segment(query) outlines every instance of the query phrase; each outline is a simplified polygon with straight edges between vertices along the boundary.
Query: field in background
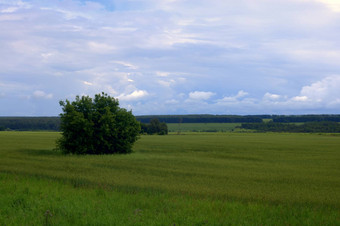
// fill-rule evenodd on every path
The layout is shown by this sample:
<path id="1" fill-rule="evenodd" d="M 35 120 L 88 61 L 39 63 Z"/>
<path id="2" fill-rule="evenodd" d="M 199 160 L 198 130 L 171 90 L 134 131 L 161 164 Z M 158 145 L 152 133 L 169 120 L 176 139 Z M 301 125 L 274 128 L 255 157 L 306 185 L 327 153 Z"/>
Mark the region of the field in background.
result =
<path id="1" fill-rule="evenodd" d="M 0 225 L 165 225 L 340 225 L 340 218 L 340 137 L 326 134 L 320 135 L 315 134 L 235 133 L 205 133 L 159 136 L 142 136 L 134 148 L 134 153 L 128 155 L 86 156 L 63 155 L 53 150 L 58 133 L 40 132 L 0 132 Z"/>
<path id="2" fill-rule="evenodd" d="M 169 132 L 176 132 L 174 133 L 183 132 L 229 132 L 234 131 L 236 127 L 241 125 L 241 123 L 167 123 Z"/>

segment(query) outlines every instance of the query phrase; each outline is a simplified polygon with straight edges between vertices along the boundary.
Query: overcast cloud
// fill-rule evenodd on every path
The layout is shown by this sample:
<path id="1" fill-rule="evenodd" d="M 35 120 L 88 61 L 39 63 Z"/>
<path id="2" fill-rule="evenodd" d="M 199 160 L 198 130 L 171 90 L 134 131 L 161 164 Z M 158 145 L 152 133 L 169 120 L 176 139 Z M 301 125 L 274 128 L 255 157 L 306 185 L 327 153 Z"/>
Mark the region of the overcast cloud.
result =
<path id="1" fill-rule="evenodd" d="M 340 113 L 340 0 L 237 0 L 99 0 L 95 1 L 63 0 L 34 0 L 20 1 L 0 0 L 0 116 L 57 116 L 61 111 L 58 100 L 72 99 L 77 95 L 93 95 L 100 92 L 105 92 L 119 99 L 121 106 L 132 110 L 135 115 L 150 114 L 281 114 Z"/>

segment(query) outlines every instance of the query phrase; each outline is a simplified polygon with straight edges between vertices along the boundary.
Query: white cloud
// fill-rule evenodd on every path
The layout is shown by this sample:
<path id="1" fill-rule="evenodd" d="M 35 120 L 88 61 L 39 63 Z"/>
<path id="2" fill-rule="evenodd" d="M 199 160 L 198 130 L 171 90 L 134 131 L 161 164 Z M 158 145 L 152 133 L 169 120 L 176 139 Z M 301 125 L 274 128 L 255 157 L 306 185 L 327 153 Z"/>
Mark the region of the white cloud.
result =
<path id="1" fill-rule="evenodd" d="M 316 0 L 323 3 L 332 10 L 336 12 L 340 12 L 340 1 L 338 0 Z"/>
<path id="2" fill-rule="evenodd" d="M 102 87 L 100 89 L 105 91 L 106 92 L 111 95 L 116 95 L 117 93 L 117 91 L 110 85 L 102 85 Z"/>
<path id="3" fill-rule="evenodd" d="M 138 66 L 135 65 L 129 62 L 119 61 L 111 61 L 116 64 L 121 65 L 130 69 L 136 70 L 137 68 L 138 70 Z"/>
<path id="4" fill-rule="evenodd" d="M 171 80 L 158 80 L 158 83 L 161 85 L 165 87 L 170 87 L 170 86 L 175 84 L 177 82 L 173 79 L 169 79 Z"/>
<path id="5" fill-rule="evenodd" d="M 1 13 L 11 13 L 15 12 L 20 8 L 16 7 L 10 7 L 0 10 Z"/>
<path id="6" fill-rule="evenodd" d="M 222 99 L 216 101 L 220 102 L 230 102 L 237 101 L 242 98 L 248 95 L 248 93 L 242 90 L 240 90 L 236 95 L 232 96 L 225 97 Z"/>
<path id="7" fill-rule="evenodd" d="M 37 90 L 33 92 L 33 97 L 39 99 L 51 99 L 53 98 L 53 94 L 49 93 L 51 94 L 44 93 L 46 92 L 39 90 Z"/>
<path id="8" fill-rule="evenodd" d="M 96 42 L 92 41 L 91 41 L 87 43 L 89 44 L 88 45 L 91 51 L 92 51 L 100 53 L 109 53 L 117 49 L 113 46 L 109 44 Z"/>
<path id="9" fill-rule="evenodd" d="M 149 95 L 149 93 L 147 91 L 143 90 L 136 90 L 131 93 L 129 94 L 122 94 L 117 97 L 119 100 L 128 101 L 133 101 L 141 99 Z"/>
<path id="10" fill-rule="evenodd" d="M 295 96 L 297 97 L 293 97 L 292 100 L 294 101 L 303 102 L 308 101 L 308 97 L 306 96 Z"/>
<path id="11" fill-rule="evenodd" d="M 168 72 L 164 72 L 158 71 L 157 70 L 156 75 L 162 77 L 166 77 L 170 75 L 170 73 Z"/>
<path id="12" fill-rule="evenodd" d="M 178 100 L 173 99 L 165 101 L 166 104 L 177 104 L 180 102 Z"/>
<path id="13" fill-rule="evenodd" d="M 267 100 L 278 100 L 282 97 L 280 95 L 276 94 L 272 94 L 268 92 L 266 94 L 265 92 L 264 99 Z"/>
<path id="14" fill-rule="evenodd" d="M 87 81 L 83 81 L 83 84 L 88 86 L 92 86 L 94 84 L 92 83 Z"/>
<path id="15" fill-rule="evenodd" d="M 41 57 L 44 59 L 47 59 L 53 56 L 55 54 L 53 53 L 41 53 Z"/>
<path id="16" fill-rule="evenodd" d="M 340 96 L 340 75 L 332 75 L 334 76 L 329 76 L 319 81 L 315 82 L 308 86 L 304 86 L 301 90 L 300 95 L 303 97 L 314 102 L 322 102 L 326 104 L 335 100 L 339 98 Z"/>
<path id="17" fill-rule="evenodd" d="M 211 92 L 197 91 L 193 91 L 195 92 L 190 92 L 189 94 L 189 98 L 192 100 L 207 100 L 211 98 L 211 97 L 215 95 L 215 93 Z"/>
<path id="18" fill-rule="evenodd" d="M 260 103 L 260 105 L 263 105 L 265 109 L 275 109 L 278 111 L 285 109 L 286 110 L 300 110 L 307 109 L 312 110 L 315 112 L 320 112 L 331 109 L 336 109 L 340 107 L 340 75 L 335 75 L 331 76 L 328 76 L 320 80 L 315 82 L 310 85 L 303 86 L 300 91 L 299 95 L 294 96 L 289 99 L 285 96 L 282 99 L 282 96 L 276 97 L 272 99 L 273 95 L 267 92 L 264 96 L 264 102 Z M 271 100 L 268 102 L 266 101 Z"/>

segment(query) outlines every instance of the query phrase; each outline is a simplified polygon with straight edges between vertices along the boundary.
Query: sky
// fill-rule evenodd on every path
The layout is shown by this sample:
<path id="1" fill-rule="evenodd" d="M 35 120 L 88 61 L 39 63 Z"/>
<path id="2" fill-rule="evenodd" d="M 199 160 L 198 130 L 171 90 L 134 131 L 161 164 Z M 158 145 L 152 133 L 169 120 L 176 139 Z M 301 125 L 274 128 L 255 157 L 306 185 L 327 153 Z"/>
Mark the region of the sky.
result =
<path id="1" fill-rule="evenodd" d="M 0 116 L 56 116 L 61 113 L 60 100 L 73 100 L 78 95 L 93 95 L 104 92 L 119 100 L 120 106 L 132 111 L 136 115 L 175 114 L 232 114 L 243 115 L 266 114 L 340 114 L 340 0 L 148 0 L 20 0 L 0 0 Z"/>

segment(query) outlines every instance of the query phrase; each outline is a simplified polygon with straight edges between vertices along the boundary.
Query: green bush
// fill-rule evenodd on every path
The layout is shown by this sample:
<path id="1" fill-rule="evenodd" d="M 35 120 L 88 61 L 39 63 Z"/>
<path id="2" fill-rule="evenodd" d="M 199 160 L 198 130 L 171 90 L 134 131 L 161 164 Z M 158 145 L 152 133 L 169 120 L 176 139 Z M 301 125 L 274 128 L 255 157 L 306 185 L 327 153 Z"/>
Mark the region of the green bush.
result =
<path id="1" fill-rule="evenodd" d="M 168 134 L 168 128 L 166 123 L 164 122 L 161 123 L 158 119 L 159 118 L 154 118 L 152 119 L 151 119 L 149 124 L 147 124 L 141 123 L 141 133 L 151 134 L 166 135 Z"/>
<path id="2" fill-rule="evenodd" d="M 136 120 L 131 111 L 119 107 L 119 103 L 117 99 L 111 97 L 104 93 L 100 94 L 96 94 L 93 99 L 88 96 L 76 97 L 75 101 L 71 102 L 68 100 L 59 102 L 64 113 L 60 114 L 61 118 L 61 123 L 60 128 L 62 132 L 62 136 L 57 142 L 57 147 L 65 153 L 84 154 L 101 154 L 124 153 L 131 153 L 133 144 L 138 139 L 140 128 L 140 123 Z"/>

